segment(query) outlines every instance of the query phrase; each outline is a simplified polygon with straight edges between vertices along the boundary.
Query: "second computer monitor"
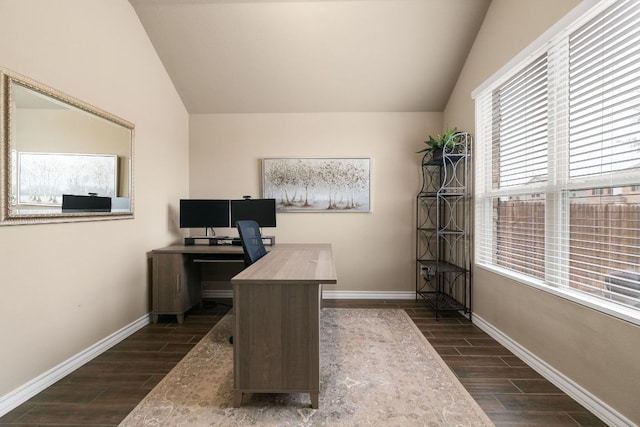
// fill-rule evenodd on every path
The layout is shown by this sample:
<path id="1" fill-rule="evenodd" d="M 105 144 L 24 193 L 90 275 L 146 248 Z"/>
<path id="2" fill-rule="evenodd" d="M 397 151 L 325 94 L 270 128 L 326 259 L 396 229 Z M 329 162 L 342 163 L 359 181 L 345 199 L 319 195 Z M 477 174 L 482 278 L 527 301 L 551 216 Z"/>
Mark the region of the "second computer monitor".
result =
<path id="1" fill-rule="evenodd" d="M 236 221 L 243 220 L 253 220 L 257 222 L 260 227 L 276 227 L 276 203 L 275 199 L 247 199 L 243 200 L 231 200 L 231 225 L 235 226 Z"/>

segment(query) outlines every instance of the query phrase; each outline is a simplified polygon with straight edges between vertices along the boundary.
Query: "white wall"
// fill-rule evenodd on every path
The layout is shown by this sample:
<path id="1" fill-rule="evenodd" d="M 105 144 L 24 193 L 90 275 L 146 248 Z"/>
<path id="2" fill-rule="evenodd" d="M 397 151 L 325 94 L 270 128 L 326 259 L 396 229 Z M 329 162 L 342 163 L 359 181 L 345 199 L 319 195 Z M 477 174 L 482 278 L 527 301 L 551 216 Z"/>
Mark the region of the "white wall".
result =
<path id="1" fill-rule="evenodd" d="M 545 292 L 523 285 L 480 268 L 475 268 L 473 273 L 474 281 L 474 312 L 501 332 L 585 390 L 634 422 L 640 424 L 640 408 L 638 401 L 640 370 L 638 355 L 640 348 L 640 327 Z M 445 121 L 467 129 L 474 129 L 474 105 L 470 95 L 473 90 L 516 55 L 580 2 L 575 0 L 493 0 L 477 38 L 445 111 Z"/>
<path id="2" fill-rule="evenodd" d="M 267 157 L 370 157 L 371 163 L 372 213 L 278 213 L 278 227 L 273 230 L 278 243 L 297 242 L 327 242 L 332 244 L 338 276 L 338 285 L 326 286 L 326 290 L 371 292 L 384 291 L 411 292 L 415 290 L 415 198 L 420 186 L 419 163 L 421 155 L 415 153 L 424 147 L 423 142 L 429 133 L 441 132 L 442 122 L 440 113 L 322 113 L 318 114 L 244 114 L 190 115 L 190 188 L 192 197 L 242 198 L 243 194 L 261 198 L 261 159 Z"/>
<path id="3" fill-rule="evenodd" d="M 174 209 L 178 199 L 188 194 L 188 115 L 130 4 L 125 0 L 0 0 L 0 67 L 22 74 L 134 123 L 136 127 L 134 153 L 135 219 L 78 223 L 8 226 L 0 227 L 0 309 L 5 325 L 0 333 L 0 397 L 10 392 L 148 313 L 147 251 L 174 241 L 178 234 L 170 219 L 170 204 Z"/>

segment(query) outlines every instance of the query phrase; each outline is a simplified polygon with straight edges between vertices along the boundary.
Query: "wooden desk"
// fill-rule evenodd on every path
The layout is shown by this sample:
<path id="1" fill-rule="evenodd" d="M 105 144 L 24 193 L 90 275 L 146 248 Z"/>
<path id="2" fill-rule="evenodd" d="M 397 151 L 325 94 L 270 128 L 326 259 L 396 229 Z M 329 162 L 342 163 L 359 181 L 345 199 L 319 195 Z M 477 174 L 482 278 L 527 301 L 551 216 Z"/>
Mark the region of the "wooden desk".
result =
<path id="1" fill-rule="evenodd" d="M 241 246 L 223 245 L 210 246 L 206 245 L 174 245 L 152 251 L 152 317 L 155 324 L 158 320 L 159 315 L 167 314 L 176 315 L 179 325 L 183 322 L 185 312 L 194 306 L 201 303 L 201 271 L 199 263 L 204 262 L 235 262 L 244 263 L 243 251 Z"/>
<path id="2" fill-rule="evenodd" d="M 241 406 L 243 393 L 287 393 L 310 392 L 311 406 L 317 409 L 319 397 L 319 365 L 321 288 L 322 284 L 338 283 L 330 244 L 310 244 L 298 245 L 276 244 L 268 254 L 232 278 L 234 301 L 235 324 L 234 331 L 234 374 L 233 403 L 235 407 Z"/>

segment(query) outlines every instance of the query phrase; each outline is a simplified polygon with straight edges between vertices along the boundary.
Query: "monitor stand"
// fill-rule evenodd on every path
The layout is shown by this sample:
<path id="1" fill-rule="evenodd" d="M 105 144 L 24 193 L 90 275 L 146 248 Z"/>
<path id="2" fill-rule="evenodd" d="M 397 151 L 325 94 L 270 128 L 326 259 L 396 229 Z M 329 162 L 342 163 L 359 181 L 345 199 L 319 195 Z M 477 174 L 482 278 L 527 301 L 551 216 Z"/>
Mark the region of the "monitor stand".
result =
<path id="1" fill-rule="evenodd" d="M 191 236 L 184 238 L 184 245 L 189 246 L 196 245 L 198 241 L 204 241 L 204 243 L 210 246 L 218 245 L 223 243 L 221 242 L 230 239 L 229 236 Z"/>
<path id="2" fill-rule="evenodd" d="M 241 245 L 239 237 L 221 236 L 192 236 L 184 238 L 184 246 L 191 246 L 196 245 L 198 241 L 202 241 L 206 244 L 210 246 L 221 245 Z M 275 236 L 262 236 L 263 243 L 268 246 L 271 246 L 275 244 Z"/>

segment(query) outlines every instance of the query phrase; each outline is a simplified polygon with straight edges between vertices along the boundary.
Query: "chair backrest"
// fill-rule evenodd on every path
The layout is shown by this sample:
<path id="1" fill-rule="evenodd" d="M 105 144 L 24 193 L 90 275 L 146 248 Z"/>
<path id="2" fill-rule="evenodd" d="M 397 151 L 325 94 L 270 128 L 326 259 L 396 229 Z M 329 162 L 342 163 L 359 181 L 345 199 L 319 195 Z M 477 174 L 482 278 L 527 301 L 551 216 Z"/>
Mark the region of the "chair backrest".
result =
<path id="1" fill-rule="evenodd" d="M 262 257 L 267 253 L 265 249 L 259 227 L 256 221 L 250 220 L 241 220 L 236 222 L 236 227 L 239 233 L 240 239 L 244 252 L 245 265 L 248 266 L 250 265 Z"/>

